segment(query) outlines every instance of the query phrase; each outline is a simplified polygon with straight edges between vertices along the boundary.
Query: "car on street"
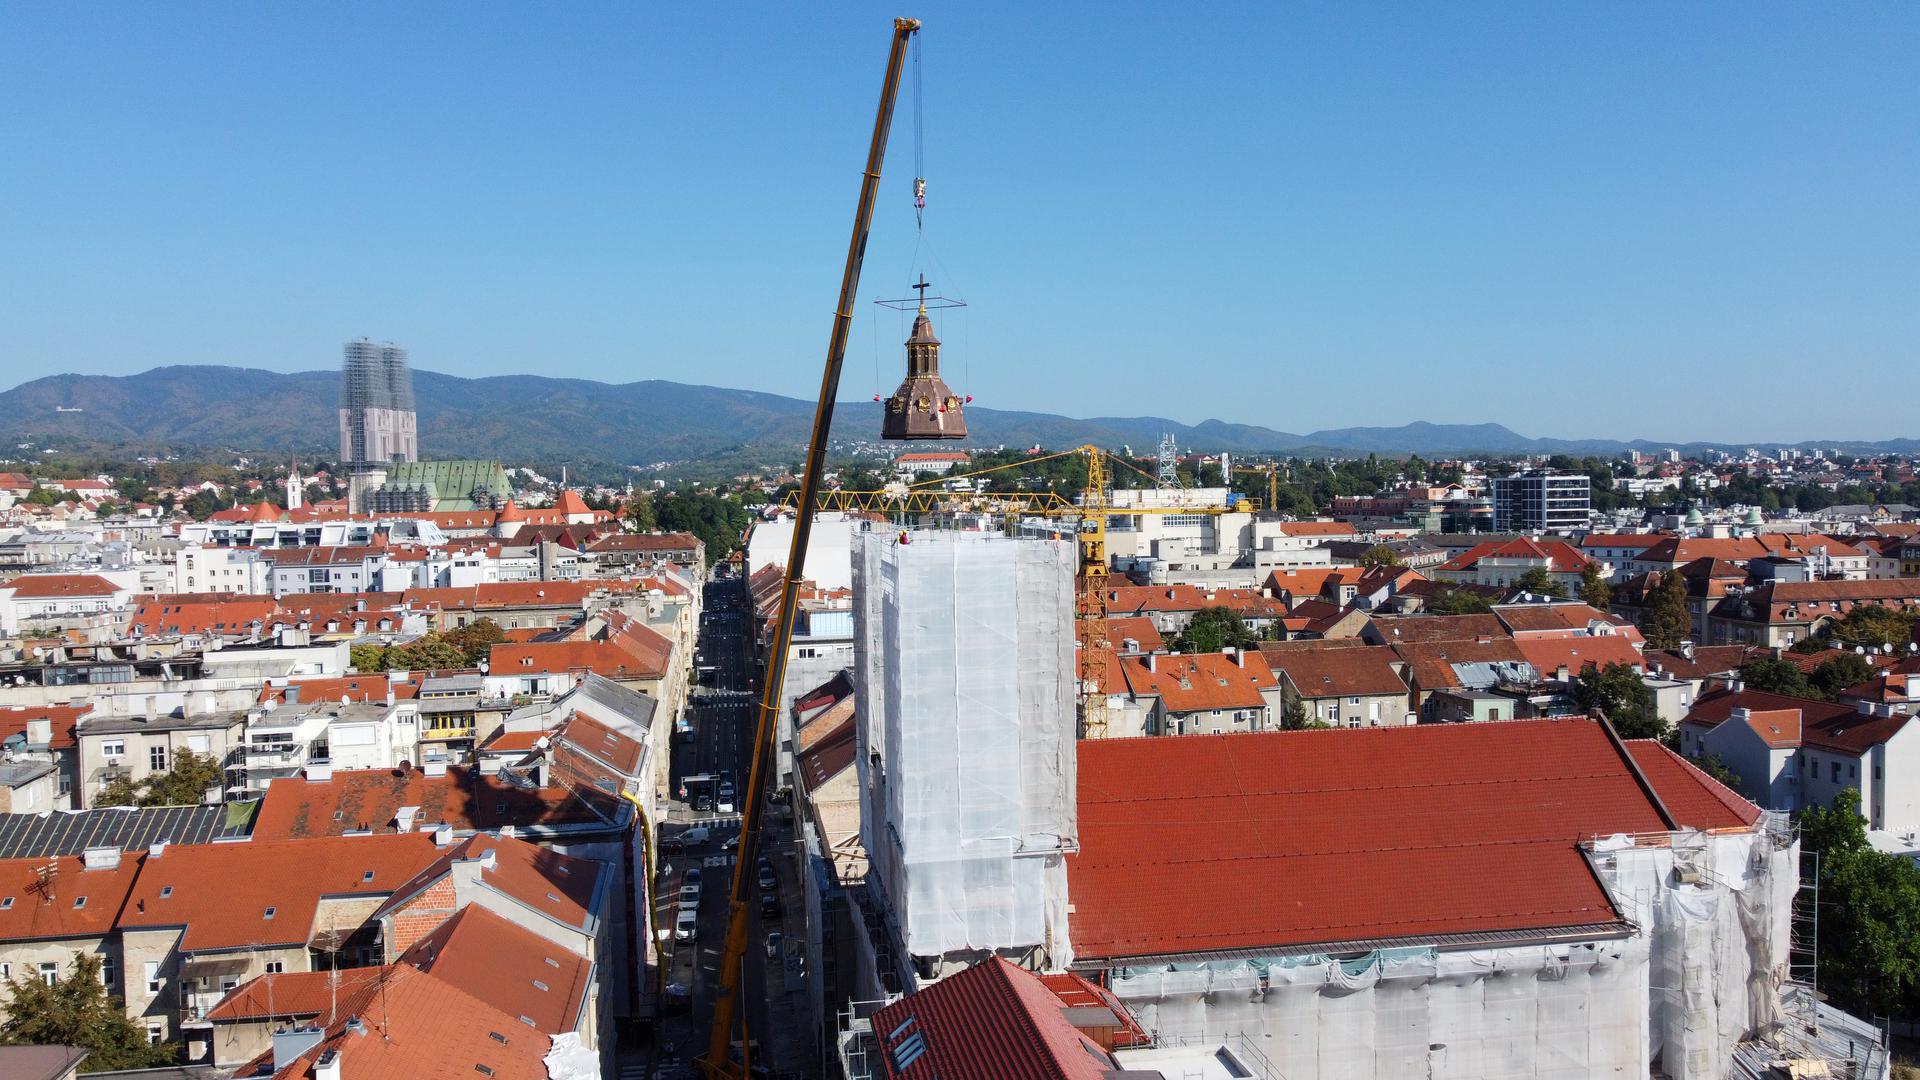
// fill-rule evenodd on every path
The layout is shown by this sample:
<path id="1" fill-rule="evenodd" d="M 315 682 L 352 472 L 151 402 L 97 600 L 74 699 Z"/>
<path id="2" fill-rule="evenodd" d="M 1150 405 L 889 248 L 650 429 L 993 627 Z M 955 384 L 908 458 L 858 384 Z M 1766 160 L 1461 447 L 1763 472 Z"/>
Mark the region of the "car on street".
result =
<path id="1" fill-rule="evenodd" d="M 677 908 L 681 911 L 697 910 L 700 904 L 702 889 L 700 885 L 696 883 L 682 886 L 678 893 Z"/>
<path id="2" fill-rule="evenodd" d="M 768 892 L 762 895 L 760 899 L 761 914 L 763 918 L 773 918 L 781 915 L 781 907 L 777 893 Z"/>
<path id="3" fill-rule="evenodd" d="M 765 946 L 766 954 L 769 960 L 778 960 L 781 956 L 784 940 L 783 933 L 776 931 L 768 934 L 765 940 Z"/>
<path id="4" fill-rule="evenodd" d="M 680 910 L 676 918 L 674 928 L 675 939 L 679 941 L 691 942 L 697 940 L 698 912 L 693 910 Z"/>
<path id="5" fill-rule="evenodd" d="M 732 783 L 723 783 L 719 789 L 717 804 L 718 813 L 731 813 L 735 811 L 736 803 L 736 796 Z"/>
<path id="6" fill-rule="evenodd" d="M 702 872 L 700 867 L 690 867 L 684 872 L 682 880 L 683 884 L 699 885 L 703 884 Z"/>
<path id="7" fill-rule="evenodd" d="M 760 889 L 765 892 L 773 892 L 777 890 L 778 882 L 777 876 L 770 861 L 763 855 L 759 860 L 757 870 L 757 878 Z"/>
<path id="8" fill-rule="evenodd" d="M 710 830 L 703 826 L 694 826 L 662 839 L 659 844 L 660 852 L 665 853 L 674 853 L 684 851 L 691 847 L 707 843 L 710 838 Z"/>

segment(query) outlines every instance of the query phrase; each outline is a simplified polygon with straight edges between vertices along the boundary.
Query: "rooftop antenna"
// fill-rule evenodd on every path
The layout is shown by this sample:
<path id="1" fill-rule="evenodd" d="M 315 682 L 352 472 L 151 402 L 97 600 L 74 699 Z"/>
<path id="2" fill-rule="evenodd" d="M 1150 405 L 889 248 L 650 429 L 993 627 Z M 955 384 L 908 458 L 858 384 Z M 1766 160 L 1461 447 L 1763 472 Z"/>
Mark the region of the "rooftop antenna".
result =
<path id="1" fill-rule="evenodd" d="M 44 903 L 51 903 L 55 898 L 55 885 L 59 869 L 57 859 L 51 859 L 48 863 L 35 869 L 36 880 L 30 884 L 29 888 L 42 896 Z"/>
<path id="2" fill-rule="evenodd" d="M 1179 453 L 1176 439 L 1172 433 L 1163 433 L 1158 447 L 1158 482 L 1163 487 L 1180 487 L 1177 466 Z"/>

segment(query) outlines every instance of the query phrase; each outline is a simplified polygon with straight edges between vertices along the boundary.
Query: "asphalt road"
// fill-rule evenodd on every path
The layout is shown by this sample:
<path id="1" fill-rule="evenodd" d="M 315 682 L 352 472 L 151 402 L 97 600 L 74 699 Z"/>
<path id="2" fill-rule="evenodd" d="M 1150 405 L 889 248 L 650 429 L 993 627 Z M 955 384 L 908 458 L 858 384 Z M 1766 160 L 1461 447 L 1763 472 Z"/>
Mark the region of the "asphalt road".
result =
<path id="1" fill-rule="evenodd" d="M 758 707 L 752 637 L 752 618 L 742 582 L 720 579 L 706 584 L 697 665 L 714 667 L 712 677 L 696 687 L 690 711 L 692 739 L 676 739 L 671 766 L 675 800 L 662 838 L 692 825 L 705 824 L 712 830 L 707 843 L 664 859 L 671 868 L 659 884 L 659 895 L 667 898 L 656 925 L 673 926 L 675 898 L 689 867 L 701 868 L 702 890 L 696 943 L 675 942 L 669 980 L 692 990 L 692 1012 L 685 1022 L 665 1026 L 662 1037 L 675 1046 L 671 1056 L 684 1063 L 702 1051 L 710 1024 L 720 955 L 724 944 L 734 858 L 726 842 L 738 834 L 739 805 L 732 813 L 694 810 L 678 797 L 684 776 L 704 773 L 733 780 L 738 798 L 743 799 L 749 770 L 754 718 Z M 753 889 L 742 1001 L 756 1041 L 768 1045 L 760 1034 L 770 1030 L 764 943 L 767 929 L 780 928 L 777 918 L 763 929 Z M 763 851 L 774 838 L 763 840 Z"/>

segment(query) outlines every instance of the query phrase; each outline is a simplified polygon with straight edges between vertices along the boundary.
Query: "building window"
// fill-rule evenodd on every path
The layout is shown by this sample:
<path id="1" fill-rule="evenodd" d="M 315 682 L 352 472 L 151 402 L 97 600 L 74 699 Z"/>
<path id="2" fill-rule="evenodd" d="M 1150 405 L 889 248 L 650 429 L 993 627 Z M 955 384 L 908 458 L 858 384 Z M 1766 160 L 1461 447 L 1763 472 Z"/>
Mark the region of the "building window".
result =
<path id="1" fill-rule="evenodd" d="M 123 740 L 110 740 L 102 743 L 102 754 L 109 759 L 117 758 L 123 756 L 125 752 L 125 745 Z"/>
<path id="2" fill-rule="evenodd" d="M 50 962 L 40 962 L 38 966 L 38 975 L 42 982 L 49 986 L 55 985 L 58 981 L 58 964 Z"/>
<path id="3" fill-rule="evenodd" d="M 164 772 L 167 768 L 167 747 L 163 745 L 156 745 L 149 748 L 150 769 L 155 772 Z"/>
<path id="4" fill-rule="evenodd" d="M 158 1045 L 164 1041 L 164 1027 L 159 1024 L 149 1024 L 146 1028 L 147 1040 L 150 1045 Z"/>
<path id="5" fill-rule="evenodd" d="M 1831 781 L 1838 783 L 1840 777 L 1840 764 L 1837 760 L 1830 764 Z"/>
<path id="6" fill-rule="evenodd" d="M 102 955 L 100 959 L 100 978 L 103 986 L 111 988 L 115 981 L 116 975 L 116 966 L 114 958 L 108 955 Z"/>
<path id="7" fill-rule="evenodd" d="M 264 969 L 267 974 L 276 974 L 284 972 L 284 961 L 269 961 L 264 964 Z"/>
<path id="8" fill-rule="evenodd" d="M 147 961 L 144 965 L 144 973 L 146 988 L 149 993 L 159 993 L 162 987 L 159 970 L 160 966 L 157 961 Z"/>

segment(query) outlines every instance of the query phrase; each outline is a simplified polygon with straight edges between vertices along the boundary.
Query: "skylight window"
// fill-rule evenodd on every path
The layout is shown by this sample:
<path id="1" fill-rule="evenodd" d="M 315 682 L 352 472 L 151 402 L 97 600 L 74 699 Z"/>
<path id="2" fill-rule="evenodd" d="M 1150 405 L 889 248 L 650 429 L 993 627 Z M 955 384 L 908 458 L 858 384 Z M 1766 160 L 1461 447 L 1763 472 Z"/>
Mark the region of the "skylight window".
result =
<path id="1" fill-rule="evenodd" d="M 375 871 L 371 870 L 365 870 L 362 878 L 363 882 L 370 882 L 374 880 L 375 876 Z"/>
<path id="2" fill-rule="evenodd" d="M 270 906 L 265 909 L 263 916 L 264 919 L 269 920 L 273 919 L 277 912 L 277 907 Z"/>
<path id="3" fill-rule="evenodd" d="M 73 909 L 79 909 L 84 908 L 87 902 L 87 897 L 83 895 L 76 898 L 73 904 Z"/>
<path id="4" fill-rule="evenodd" d="M 9 910 L 14 904 L 15 898 L 11 896 L 0 898 L 0 910 Z"/>
<path id="5" fill-rule="evenodd" d="M 548 984 L 541 980 L 535 979 L 537 980 L 532 980 L 532 985 L 539 990 L 544 992 L 549 990 Z"/>
<path id="6" fill-rule="evenodd" d="M 159 895 L 161 899 L 169 899 L 173 894 L 173 886 L 167 885 L 162 887 Z"/>

